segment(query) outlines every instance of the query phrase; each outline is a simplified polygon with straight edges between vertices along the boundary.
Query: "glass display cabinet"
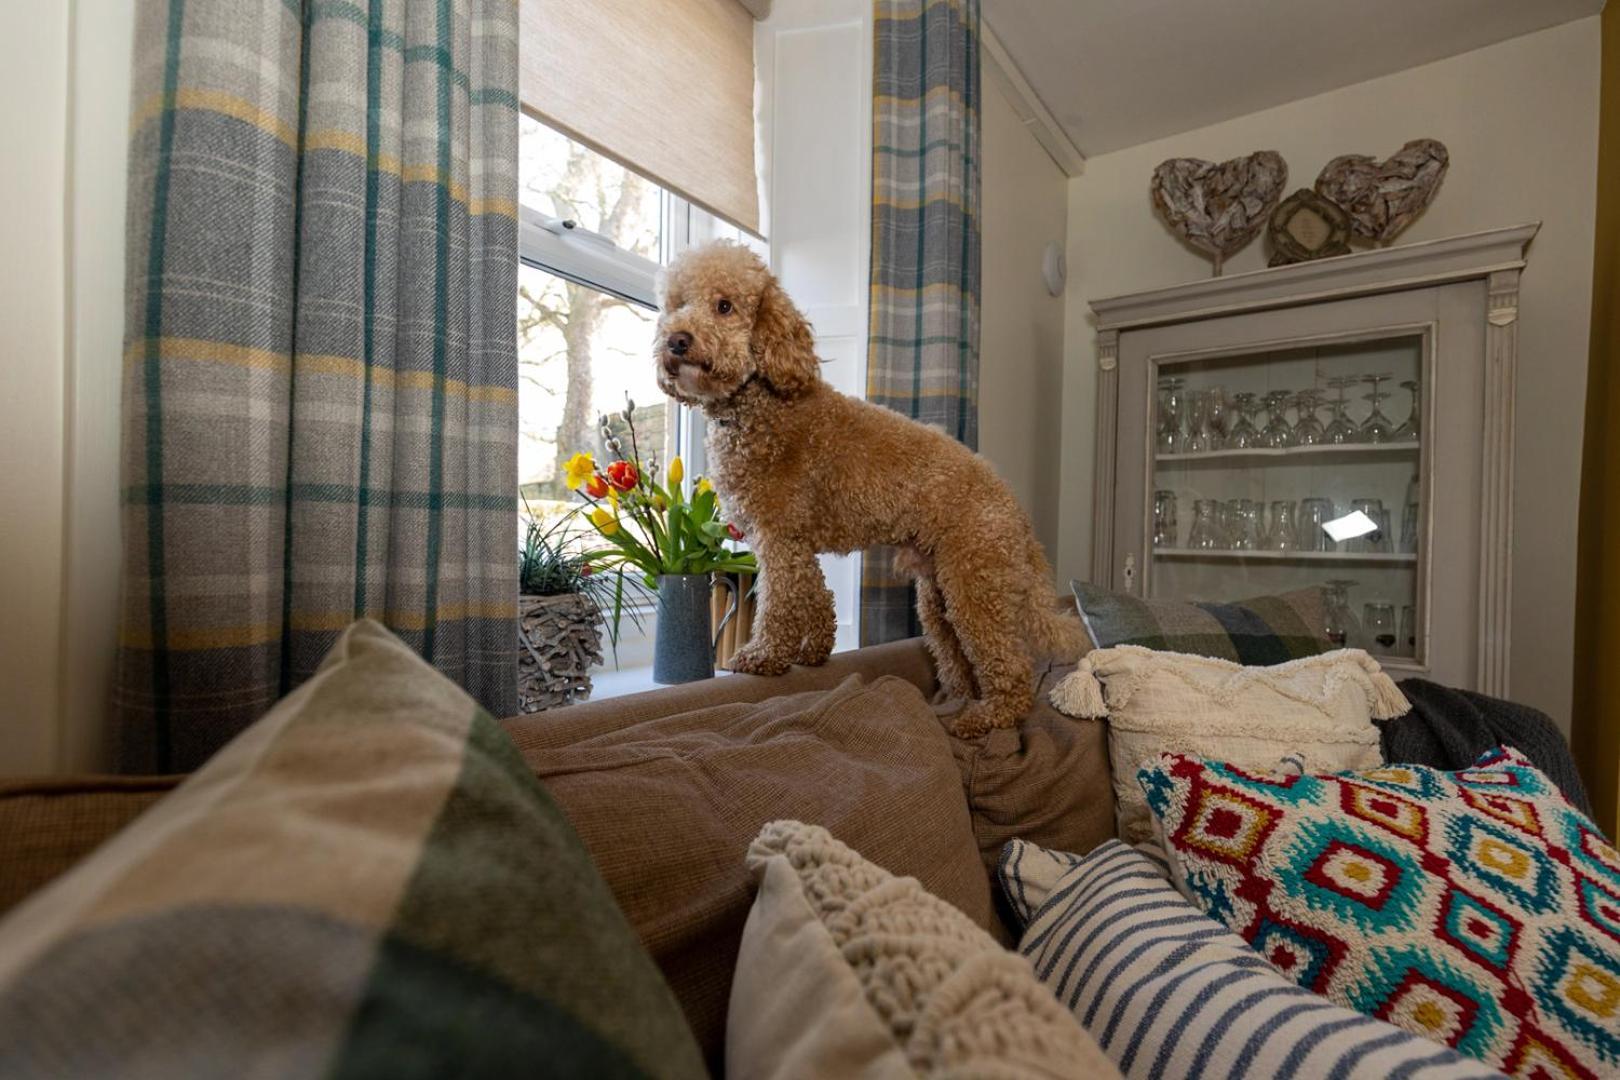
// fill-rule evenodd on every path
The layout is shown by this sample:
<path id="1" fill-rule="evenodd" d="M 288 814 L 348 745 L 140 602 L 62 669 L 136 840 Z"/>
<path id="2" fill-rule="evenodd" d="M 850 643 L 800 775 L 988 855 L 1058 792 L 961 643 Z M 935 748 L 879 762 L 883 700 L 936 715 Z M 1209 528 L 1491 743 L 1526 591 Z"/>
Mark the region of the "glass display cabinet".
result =
<path id="1" fill-rule="evenodd" d="M 1519 275 L 1535 225 L 1373 251 L 1093 302 L 1099 333 L 1099 393 L 1092 580 L 1139 596 L 1222 602 L 1320 585 L 1327 599 L 1324 632 L 1335 641 L 1373 653 L 1397 677 L 1414 674 L 1506 696 L 1513 396 Z"/>

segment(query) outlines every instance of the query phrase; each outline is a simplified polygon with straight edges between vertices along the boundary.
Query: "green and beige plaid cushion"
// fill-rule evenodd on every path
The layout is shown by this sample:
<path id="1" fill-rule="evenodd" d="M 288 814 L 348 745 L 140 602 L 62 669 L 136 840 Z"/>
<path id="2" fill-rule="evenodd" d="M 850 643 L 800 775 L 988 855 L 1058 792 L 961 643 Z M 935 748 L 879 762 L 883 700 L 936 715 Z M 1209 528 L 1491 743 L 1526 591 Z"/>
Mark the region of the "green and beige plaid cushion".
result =
<path id="1" fill-rule="evenodd" d="M 21 905 L 0 926 L 0 1076 L 122 1076 L 703 1076 L 701 1057 L 673 998 L 569 824 L 495 723 L 467 695 L 379 625 L 362 621 L 343 634 L 315 676 L 83 864 Z"/>
<path id="2" fill-rule="evenodd" d="M 1324 596 L 1320 587 L 1220 604 L 1169 600 L 1144 600 L 1075 580 L 1070 584 L 1094 647 L 1101 649 L 1124 645 L 1224 659 L 1247 666 L 1273 665 L 1329 651 L 1337 647 L 1327 638 Z"/>

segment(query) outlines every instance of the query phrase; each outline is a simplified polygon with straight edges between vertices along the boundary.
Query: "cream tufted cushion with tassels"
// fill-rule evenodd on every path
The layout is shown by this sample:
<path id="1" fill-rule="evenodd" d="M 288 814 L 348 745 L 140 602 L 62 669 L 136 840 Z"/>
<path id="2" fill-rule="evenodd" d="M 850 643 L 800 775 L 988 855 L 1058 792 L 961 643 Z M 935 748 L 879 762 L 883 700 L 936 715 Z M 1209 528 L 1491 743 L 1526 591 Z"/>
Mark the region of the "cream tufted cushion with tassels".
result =
<path id="1" fill-rule="evenodd" d="M 1051 694 L 1052 705 L 1070 716 L 1093 718 L 1106 716 L 1119 837 L 1130 844 L 1153 839 L 1152 824 L 1136 776 L 1138 769 L 1167 751 L 1185 753 L 1258 770 L 1275 771 L 1286 756 L 1308 773 L 1331 772 L 1382 765 L 1376 719 L 1389 719 L 1409 711 L 1410 705 L 1374 659 L 1362 650 L 1338 650 L 1273 666 L 1246 667 L 1221 659 L 1152 650 L 1137 646 L 1120 646 L 1090 652 Z"/>
<path id="2" fill-rule="evenodd" d="M 1118 1077 L 1118 1072 L 1083 1029 L 1035 977 L 1026 959 L 1003 948 L 952 905 L 926 892 L 915 879 L 895 877 L 861 857 L 818 826 L 782 820 L 765 825 L 746 857 L 761 886 L 745 930 L 728 1015 L 726 1074 L 758 1080 L 810 1077 L 869 1078 L 910 1077 L 1012 1079 Z"/>

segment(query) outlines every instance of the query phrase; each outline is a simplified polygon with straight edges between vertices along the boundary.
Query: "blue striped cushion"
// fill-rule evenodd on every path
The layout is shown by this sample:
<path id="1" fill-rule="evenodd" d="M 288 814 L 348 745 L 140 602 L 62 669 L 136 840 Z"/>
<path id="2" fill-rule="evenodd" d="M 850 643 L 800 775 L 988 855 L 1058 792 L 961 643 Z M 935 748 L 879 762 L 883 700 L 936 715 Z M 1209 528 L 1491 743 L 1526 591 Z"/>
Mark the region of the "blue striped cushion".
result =
<path id="1" fill-rule="evenodd" d="M 1145 845 L 1140 850 L 1111 839 L 1084 857 L 1049 851 L 1016 839 L 1003 848 L 998 877 L 1011 907 L 1025 927 L 1019 947 L 1041 979 L 1075 1015 L 1127 1077 L 1243 1078 L 1410 1078 L 1425 1080 L 1500 1076 L 1485 1065 L 1386 1023 L 1337 1006 L 1279 975 L 1241 939 L 1195 908 L 1170 884 L 1163 855 Z"/>

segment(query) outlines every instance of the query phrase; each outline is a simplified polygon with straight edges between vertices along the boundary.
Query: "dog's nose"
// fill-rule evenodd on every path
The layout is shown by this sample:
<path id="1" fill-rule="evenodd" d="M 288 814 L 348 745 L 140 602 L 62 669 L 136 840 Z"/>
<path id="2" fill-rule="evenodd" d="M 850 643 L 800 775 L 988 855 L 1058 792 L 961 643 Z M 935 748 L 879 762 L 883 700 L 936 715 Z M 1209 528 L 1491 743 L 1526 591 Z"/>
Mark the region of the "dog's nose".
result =
<path id="1" fill-rule="evenodd" d="M 671 334 L 667 339 L 666 346 L 669 352 L 676 356 L 684 356 L 692 345 L 693 337 L 689 332 L 679 331 Z"/>

